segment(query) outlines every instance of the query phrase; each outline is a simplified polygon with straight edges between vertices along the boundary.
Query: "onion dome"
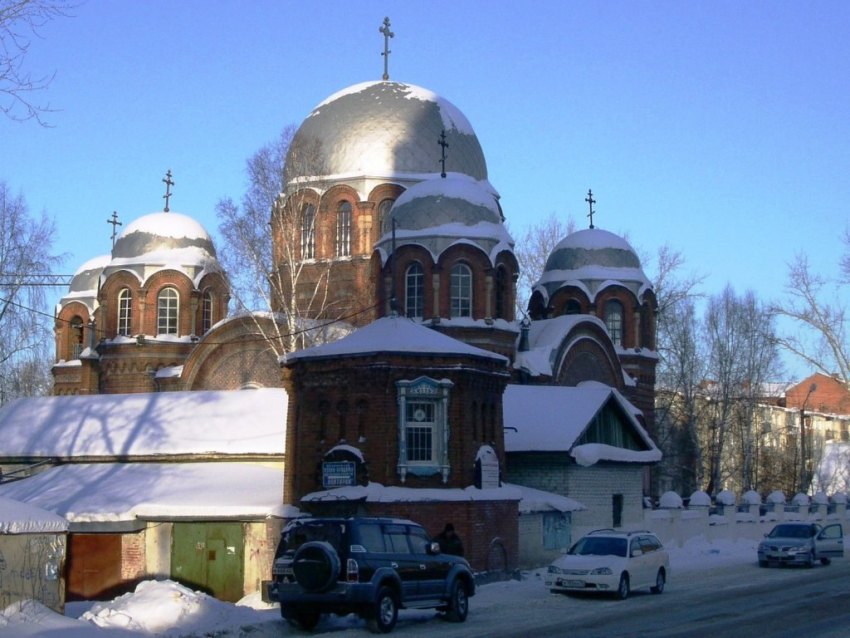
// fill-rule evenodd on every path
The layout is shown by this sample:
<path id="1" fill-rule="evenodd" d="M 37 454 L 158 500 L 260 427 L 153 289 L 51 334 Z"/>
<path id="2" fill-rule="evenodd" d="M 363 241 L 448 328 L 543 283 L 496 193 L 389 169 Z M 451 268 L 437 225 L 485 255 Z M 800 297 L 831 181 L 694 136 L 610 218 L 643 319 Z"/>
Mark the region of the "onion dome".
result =
<path id="1" fill-rule="evenodd" d="M 95 310 L 100 276 L 110 260 L 110 255 L 102 255 L 89 260 L 80 266 L 74 274 L 69 285 L 68 291 L 60 300 L 57 308 L 61 308 L 73 301 L 78 301 L 86 305 L 91 313 Z"/>
<path id="2" fill-rule="evenodd" d="M 210 236 L 200 223 L 188 216 L 172 212 L 157 212 L 140 217 L 128 225 L 116 241 L 112 251 L 112 258 L 104 274 L 108 275 L 119 269 L 132 270 L 145 280 L 154 270 L 173 269 L 182 271 L 197 282 L 205 272 L 222 270 L 216 256 L 214 245 Z"/>
<path id="3" fill-rule="evenodd" d="M 378 243 L 378 247 L 388 254 L 392 251 L 392 229 L 394 223 L 396 246 L 414 243 L 428 248 L 436 259 L 446 248 L 460 241 L 476 244 L 493 259 L 501 249 L 511 250 L 514 242 L 504 225 L 497 197 L 489 183 L 475 180 L 465 176 L 456 175 L 450 178 L 437 178 L 417 183 L 404 192 L 395 202 L 390 212 L 390 221 L 386 227 L 387 231 Z"/>
<path id="4" fill-rule="evenodd" d="M 537 290 L 542 286 L 548 295 L 566 285 L 577 285 L 587 290 L 592 299 L 602 289 L 610 285 L 622 285 L 628 288 L 638 296 L 646 289 L 651 287 L 651 283 L 643 271 L 637 254 L 627 241 L 619 236 L 601 229 L 585 229 L 571 234 L 559 242 L 548 257 L 543 274 L 533 289 Z"/>
<path id="5" fill-rule="evenodd" d="M 387 81 L 360 83 L 335 93 L 313 109 L 296 133 L 286 159 L 285 184 L 298 180 L 308 181 L 322 177 L 354 177 L 423 179 L 440 170 L 438 141 L 444 130 L 449 150 L 446 161 L 446 172 L 465 174 L 478 180 L 487 180 L 487 169 L 482 149 L 470 124 L 460 110 L 447 100 L 426 89 L 413 85 Z"/>

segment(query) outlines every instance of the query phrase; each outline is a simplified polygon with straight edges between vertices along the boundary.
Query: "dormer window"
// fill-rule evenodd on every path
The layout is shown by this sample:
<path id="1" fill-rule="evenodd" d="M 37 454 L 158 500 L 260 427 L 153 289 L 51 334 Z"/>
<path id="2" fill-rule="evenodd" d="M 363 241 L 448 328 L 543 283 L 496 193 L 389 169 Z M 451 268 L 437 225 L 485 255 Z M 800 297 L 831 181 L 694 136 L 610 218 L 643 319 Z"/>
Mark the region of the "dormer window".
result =
<path id="1" fill-rule="evenodd" d="M 130 336 L 132 333 L 132 294 L 129 288 L 124 288 L 119 291 L 118 299 L 117 335 Z"/>
<path id="2" fill-rule="evenodd" d="M 460 263 L 453 266 L 450 275 L 450 317 L 455 318 L 472 316 L 472 273 L 470 268 L 465 264 Z"/>
<path id="3" fill-rule="evenodd" d="M 178 328 L 179 295 L 176 289 L 168 287 L 160 291 L 157 300 L 157 334 L 162 335 L 178 335 Z"/>

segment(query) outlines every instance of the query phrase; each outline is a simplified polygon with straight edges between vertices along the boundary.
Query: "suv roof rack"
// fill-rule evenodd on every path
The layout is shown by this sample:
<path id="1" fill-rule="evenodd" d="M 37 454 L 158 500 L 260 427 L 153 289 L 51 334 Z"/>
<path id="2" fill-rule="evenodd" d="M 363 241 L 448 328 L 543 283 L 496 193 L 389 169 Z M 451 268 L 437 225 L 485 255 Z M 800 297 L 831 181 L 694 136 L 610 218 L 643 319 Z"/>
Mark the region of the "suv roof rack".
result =
<path id="1" fill-rule="evenodd" d="M 610 534 L 620 534 L 624 535 L 629 536 L 636 534 L 646 534 L 653 533 L 648 530 L 644 529 L 634 530 L 619 530 L 612 528 L 601 528 L 590 531 L 587 535 L 591 535 L 599 533 Z"/>

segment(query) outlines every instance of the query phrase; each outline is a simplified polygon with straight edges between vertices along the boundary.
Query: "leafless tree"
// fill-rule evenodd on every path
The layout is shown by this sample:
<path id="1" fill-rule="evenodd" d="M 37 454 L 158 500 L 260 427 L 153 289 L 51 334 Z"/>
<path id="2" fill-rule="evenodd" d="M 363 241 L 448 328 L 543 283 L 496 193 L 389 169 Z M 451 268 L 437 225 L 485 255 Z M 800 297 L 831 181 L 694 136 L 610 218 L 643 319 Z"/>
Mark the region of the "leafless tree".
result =
<path id="1" fill-rule="evenodd" d="M 26 201 L 22 195 L 13 196 L 5 182 L 0 181 L 0 404 L 18 396 L 46 393 L 50 386 L 47 364 L 52 336 L 43 288 L 33 284 L 32 273 L 54 273 L 63 259 L 51 253 L 55 227 L 54 222 L 44 214 L 36 218 L 30 215 Z"/>
<path id="2" fill-rule="evenodd" d="M 842 298 L 846 299 L 850 280 L 850 234 L 845 234 L 846 251 L 840 265 L 841 275 L 838 279 L 831 280 L 812 271 L 805 254 L 798 254 L 789 266 L 785 300 L 773 306 L 775 315 L 790 318 L 795 325 L 795 330 L 780 337 L 780 345 L 816 369 L 828 375 L 838 374 L 845 383 L 850 382 L 850 343 L 848 339 L 848 318 Z"/>
<path id="3" fill-rule="evenodd" d="M 520 272 L 517 284 L 517 313 L 521 316 L 526 312 L 533 285 L 537 282 L 543 273 L 546 262 L 556 245 L 568 235 L 575 231 L 576 224 L 574 219 L 570 216 L 565 221 L 553 212 L 541 222 L 526 227 L 521 237 L 517 238 L 514 252 L 518 263 Z"/>
<path id="4" fill-rule="evenodd" d="M 312 264 L 311 276 L 319 272 L 316 282 L 308 282 L 309 293 L 304 296 L 305 268 L 309 260 L 302 259 L 301 247 L 302 233 L 313 233 L 317 215 L 313 216 L 305 229 L 301 200 L 313 193 L 319 201 L 323 186 L 314 184 L 311 189 L 301 189 L 291 196 L 285 197 L 284 169 L 296 129 L 292 125 L 285 127 L 277 139 L 257 151 L 247 162 L 248 186 L 240 207 L 230 198 L 221 198 L 216 207 L 223 244 L 220 248 L 220 258 L 229 276 L 232 295 L 236 302 L 236 310 L 253 319 L 257 328 L 264 334 L 277 355 L 325 340 L 333 329 L 317 318 L 327 309 L 330 262 L 320 265 Z M 312 170 L 321 162 L 320 149 L 312 148 L 309 153 L 290 154 L 289 162 L 308 162 Z"/>
<path id="5" fill-rule="evenodd" d="M 65 16 L 74 5 L 63 0 L 0 0 L 0 99 L 0 108 L 7 117 L 20 121 L 34 119 L 45 126 L 42 115 L 53 110 L 47 105 L 36 104 L 33 100 L 33 95 L 47 88 L 54 75 L 33 76 L 26 68 L 25 61 L 34 37 L 38 37 L 38 30 L 56 17 Z"/>

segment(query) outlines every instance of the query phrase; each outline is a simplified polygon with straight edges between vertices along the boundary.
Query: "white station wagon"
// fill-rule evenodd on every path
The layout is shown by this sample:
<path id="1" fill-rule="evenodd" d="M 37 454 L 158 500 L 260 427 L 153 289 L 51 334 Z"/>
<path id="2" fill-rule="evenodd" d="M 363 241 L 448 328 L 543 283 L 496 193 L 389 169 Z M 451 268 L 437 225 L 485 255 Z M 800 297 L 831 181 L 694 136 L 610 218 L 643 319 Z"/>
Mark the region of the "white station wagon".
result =
<path id="1" fill-rule="evenodd" d="M 621 532 L 610 529 L 593 531 L 576 542 L 565 555 L 554 561 L 548 568 L 545 583 L 552 593 L 591 592 L 603 592 L 612 593 L 621 599 L 627 598 L 633 589 L 649 587 L 652 593 L 659 594 L 663 592 L 670 571 L 668 554 L 657 537 L 648 531 Z"/>

